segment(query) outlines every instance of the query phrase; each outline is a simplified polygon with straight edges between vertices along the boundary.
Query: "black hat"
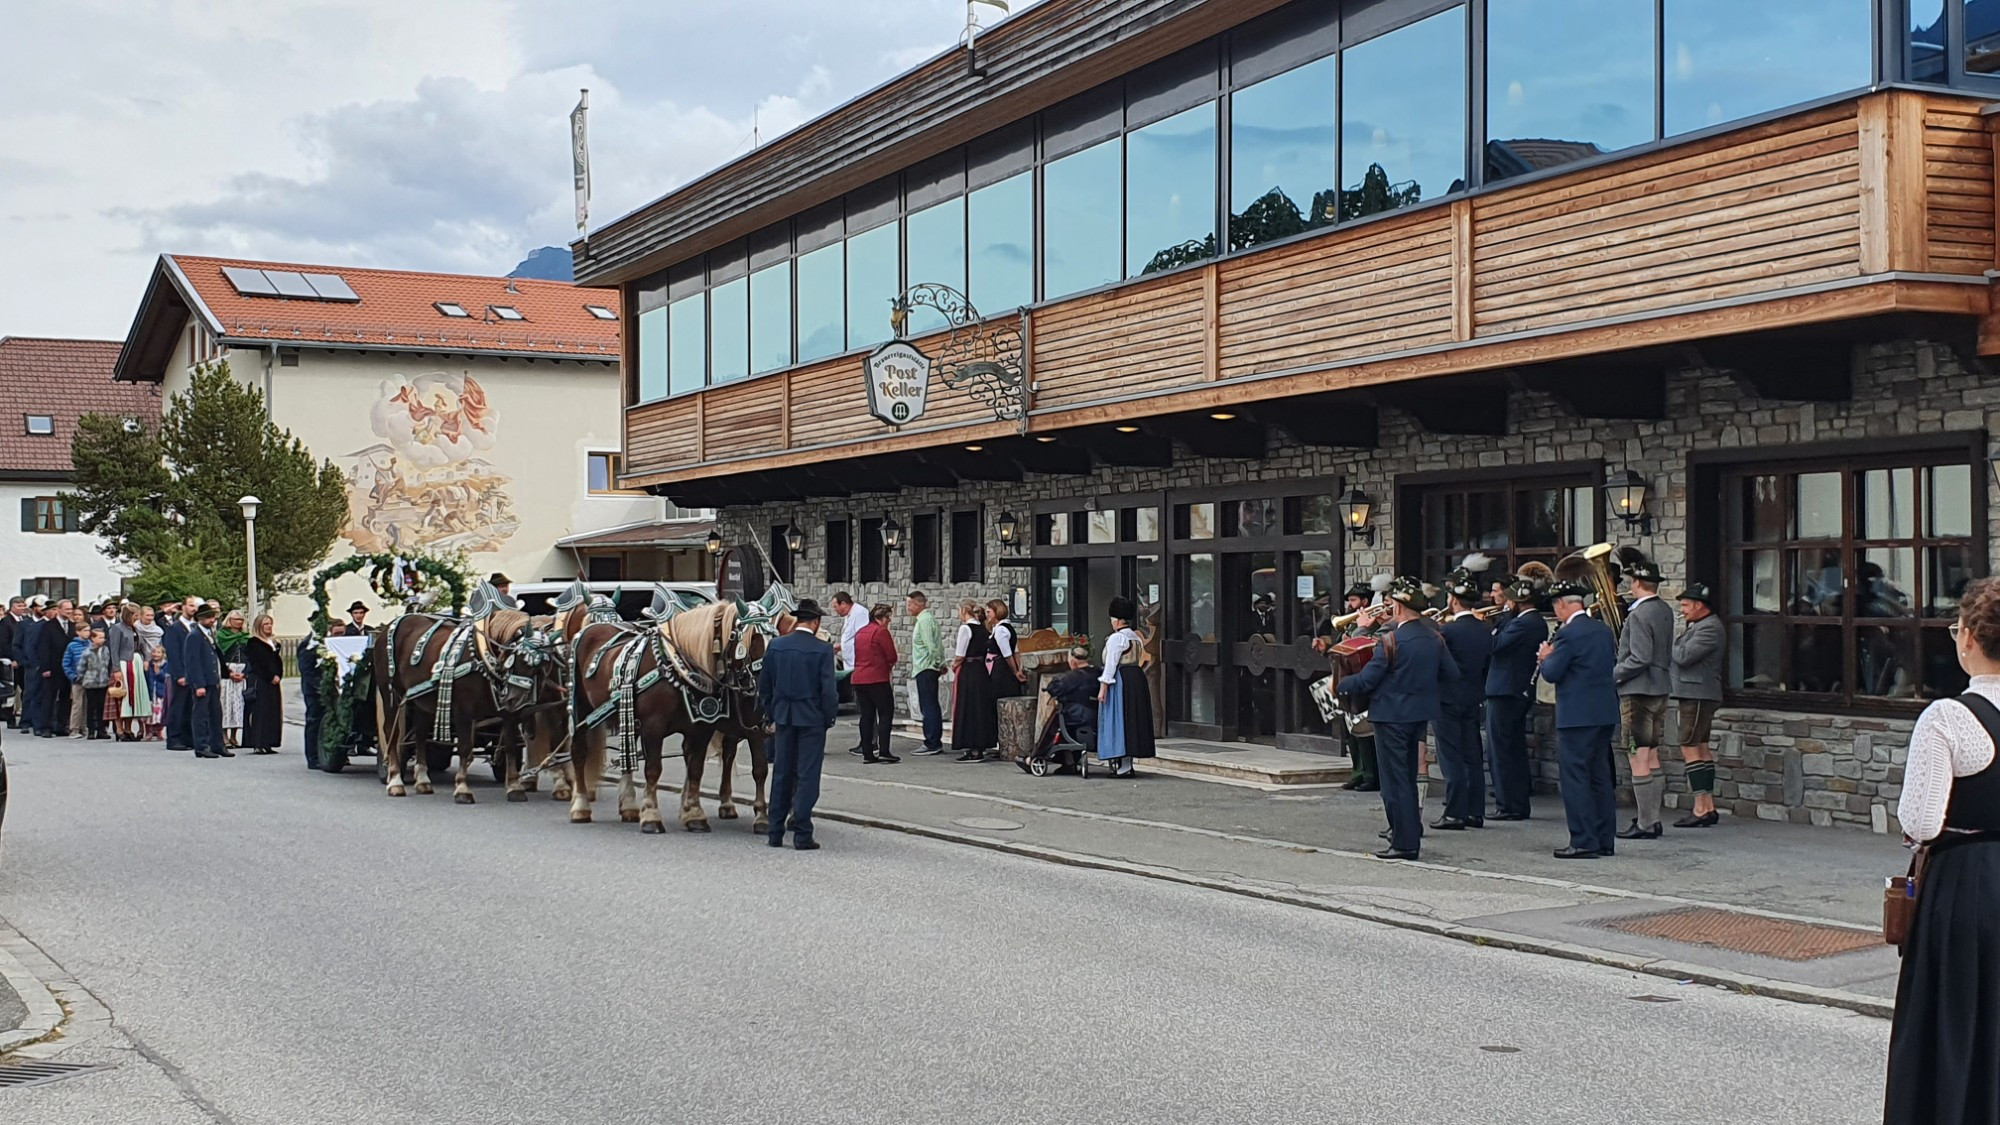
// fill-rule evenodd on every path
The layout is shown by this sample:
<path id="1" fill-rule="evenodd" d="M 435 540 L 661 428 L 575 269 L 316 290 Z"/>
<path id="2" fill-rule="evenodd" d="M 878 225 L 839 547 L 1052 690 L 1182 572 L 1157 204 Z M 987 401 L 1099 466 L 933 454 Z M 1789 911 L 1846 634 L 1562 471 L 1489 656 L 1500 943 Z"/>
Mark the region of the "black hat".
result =
<path id="1" fill-rule="evenodd" d="M 1109 605 L 1109 616 L 1114 619 L 1130 622 L 1137 620 L 1137 608 L 1134 602 L 1129 598 L 1118 596 L 1111 599 Z"/>
<path id="2" fill-rule="evenodd" d="M 219 609 L 213 602 L 202 604 L 195 614 L 198 621 L 213 619 L 219 615 Z"/>
<path id="3" fill-rule="evenodd" d="M 1586 582 L 1570 579 L 1559 579 L 1549 588 L 1549 597 L 1558 600 L 1568 598 L 1588 600 L 1594 592 L 1592 586 Z"/>
<path id="4" fill-rule="evenodd" d="M 369 607 L 361 601 L 357 600 L 348 607 L 348 612 L 351 613 L 357 611 L 367 612 Z"/>
<path id="5" fill-rule="evenodd" d="M 511 584 L 510 580 L 503 572 L 494 572 L 488 580 L 488 583 L 496 587 L 503 587 Z"/>
<path id="6" fill-rule="evenodd" d="M 1482 599 L 1484 591 L 1475 575 L 1463 567 L 1451 572 L 1444 584 L 1445 592 L 1467 604 L 1476 603 Z"/>
<path id="7" fill-rule="evenodd" d="M 1398 576 L 1393 581 L 1385 594 L 1388 598 L 1413 610 L 1421 611 L 1429 607 L 1430 597 L 1421 581 L 1407 576 Z"/>
<path id="8" fill-rule="evenodd" d="M 1532 578 L 1517 576 L 1505 584 L 1503 594 L 1510 601 L 1521 604 L 1531 604 L 1537 600 L 1541 588 Z"/>
<path id="9" fill-rule="evenodd" d="M 822 621 L 824 615 L 816 601 L 809 598 L 801 600 L 792 612 L 794 619 L 803 623 L 812 623 Z"/>
<path id="10" fill-rule="evenodd" d="M 1710 587 L 1703 583 L 1695 582 L 1689 584 L 1678 596 L 1678 600 L 1690 600 L 1699 602 L 1705 605 L 1712 611 L 1716 609 L 1716 604 L 1713 592 Z"/>
<path id="11" fill-rule="evenodd" d="M 1661 582 L 1662 576 L 1657 564 L 1649 559 L 1637 559 L 1622 565 L 1622 569 L 1625 576 L 1630 579 L 1655 583 Z"/>
<path id="12" fill-rule="evenodd" d="M 1349 598 L 1358 598 L 1366 602 L 1372 600 L 1374 592 L 1368 584 L 1358 582 L 1351 585 L 1346 591 L 1344 597 Z"/>

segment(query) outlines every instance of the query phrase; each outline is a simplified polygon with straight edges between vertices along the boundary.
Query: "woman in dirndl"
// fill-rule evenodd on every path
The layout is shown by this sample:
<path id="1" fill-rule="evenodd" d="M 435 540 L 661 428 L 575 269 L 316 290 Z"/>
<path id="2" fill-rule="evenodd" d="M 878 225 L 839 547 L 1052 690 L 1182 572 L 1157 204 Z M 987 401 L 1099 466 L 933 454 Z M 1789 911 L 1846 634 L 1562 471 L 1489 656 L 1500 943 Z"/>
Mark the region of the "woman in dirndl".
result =
<path id="1" fill-rule="evenodd" d="M 1150 689 L 1140 664 L 1143 640 L 1133 627 L 1138 611 L 1131 599 L 1117 596 L 1110 603 L 1113 631 L 1103 647 L 1103 669 L 1100 678 L 1097 757 L 1111 766 L 1115 777 L 1135 777 L 1134 759 L 1154 757 L 1154 738 Z"/>
<path id="2" fill-rule="evenodd" d="M 1984 578 L 1971 581 L 1959 602 L 1959 622 L 1951 627 L 1959 663 L 1971 678 L 1965 694 L 1932 702 L 1919 718 L 1911 737 L 1897 814 L 1908 839 L 1928 850 L 1902 963 L 1890 1043 L 1885 1120 L 1888 1125 L 2000 1125 L 2000 972 L 2000 871 L 2000 791 L 2000 619 L 2000 579 Z"/>
<path id="3" fill-rule="evenodd" d="M 995 651 L 985 624 L 984 610 L 976 601 L 968 599 L 960 603 L 961 624 L 955 640 L 952 748 L 961 751 L 958 762 L 980 762 L 988 751 L 998 747 L 998 717 L 993 685 Z"/>

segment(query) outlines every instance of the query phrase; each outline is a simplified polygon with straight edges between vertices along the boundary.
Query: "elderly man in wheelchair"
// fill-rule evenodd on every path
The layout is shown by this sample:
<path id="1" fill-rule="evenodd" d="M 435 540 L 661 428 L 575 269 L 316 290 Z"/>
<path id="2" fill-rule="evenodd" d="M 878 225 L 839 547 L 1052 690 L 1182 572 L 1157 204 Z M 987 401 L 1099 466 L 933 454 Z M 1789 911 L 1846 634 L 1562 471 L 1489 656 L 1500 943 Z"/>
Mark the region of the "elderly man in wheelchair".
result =
<path id="1" fill-rule="evenodd" d="M 1037 777 L 1070 770 L 1087 777 L 1090 759 L 1094 756 L 1097 739 L 1098 702 L 1100 670 L 1090 663 L 1088 650 L 1078 646 L 1068 653 L 1068 671 L 1054 678 L 1044 690 L 1057 704 L 1039 735 L 1033 754 L 1016 763 L 1025 771 Z"/>

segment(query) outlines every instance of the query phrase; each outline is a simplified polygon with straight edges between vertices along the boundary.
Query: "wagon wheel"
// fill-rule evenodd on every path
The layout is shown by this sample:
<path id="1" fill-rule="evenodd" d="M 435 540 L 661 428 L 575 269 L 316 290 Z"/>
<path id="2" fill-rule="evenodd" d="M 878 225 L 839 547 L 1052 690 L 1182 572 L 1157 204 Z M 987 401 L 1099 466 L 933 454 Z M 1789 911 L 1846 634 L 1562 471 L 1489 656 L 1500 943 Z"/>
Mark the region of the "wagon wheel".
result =
<path id="1" fill-rule="evenodd" d="M 431 774 L 450 772 L 455 748 L 450 744 L 426 743 L 426 761 Z"/>

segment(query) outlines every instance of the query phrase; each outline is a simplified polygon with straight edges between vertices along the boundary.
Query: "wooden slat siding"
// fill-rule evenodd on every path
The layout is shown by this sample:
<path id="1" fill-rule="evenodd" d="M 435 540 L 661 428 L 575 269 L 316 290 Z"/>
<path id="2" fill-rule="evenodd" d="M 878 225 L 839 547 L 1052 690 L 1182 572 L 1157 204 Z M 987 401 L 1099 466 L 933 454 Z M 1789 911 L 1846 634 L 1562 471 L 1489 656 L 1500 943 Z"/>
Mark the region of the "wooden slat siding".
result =
<path id="1" fill-rule="evenodd" d="M 1222 377 L 1233 378 L 1372 353 L 1450 341 L 1453 337 L 1453 211 L 1438 207 L 1419 214 L 1383 220 L 1363 227 L 1221 264 Z"/>
<path id="2" fill-rule="evenodd" d="M 1212 264 L 1202 270 L 1202 318 L 1204 329 L 1203 354 L 1204 378 L 1209 381 L 1221 379 L 1220 287 L 1219 268 Z"/>
<path id="3" fill-rule="evenodd" d="M 792 409 L 790 448 L 817 446 L 849 436 L 885 434 L 892 430 L 869 416 L 866 389 L 860 356 L 846 356 L 793 370 L 790 382 Z"/>
<path id="4" fill-rule="evenodd" d="M 1926 230 L 1929 269 L 1933 272 L 1979 274 L 1994 266 L 1996 256 L 1994 146 L 1978 104 L 1932 99 L 1924 116 L 1923 154 L 1928 212 Z"/>
<path id="5" fill-rule="evenodd" d="M 697 464 L 700 435 L 693 400 L 686 397 L 632 407 L 627 412 L 626 476 L 637 476 L 663 467 Z"/>
<path id="6" fill-rule="evenodd" d="M 1886 141 L 1902 114 L 1884 98 L 1866 121 L 1851 102 L 1679 149 L 1473 202 L 1473 328 L 1475 336 L 1525 331 L 1850 277 L 1861 273 L 1863 134 Z M 1875 168 L 1885 192 L 1894 188 L 1887 168 Z"/>
<path id="7" fill-rule="evenodd" d="M 1208 327 L 1204 319 L 1205 291 L 1212 267 L 1037 310 L 1035 314 L 1033 368 L 1038 409 L 1074 405 L 1114 394 L 1128 394 L 1207 381 Z"/>
<path id="8" fill-rule="evenodd" d="M 785 381 L 781 378 L 761 378 L 710 390 L 702 395 L 704 436 L 702 451 L 704 460 L 716 460 L 782 447 L 783 423 L 785 408 Z"/>
<path id="9" fill-rule="evenodd" d="M 1452 203 L 1452 241 L 1451 256 L 1453 267 L 1452 310 L 1452 339 L 1462 343 L 1472 339 L 1474 332 L 1472 309 L 1474 280 L 1472 230 L 1473 204 L 1468 198 Z"/>

